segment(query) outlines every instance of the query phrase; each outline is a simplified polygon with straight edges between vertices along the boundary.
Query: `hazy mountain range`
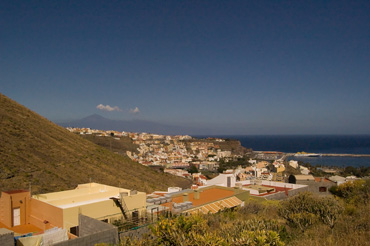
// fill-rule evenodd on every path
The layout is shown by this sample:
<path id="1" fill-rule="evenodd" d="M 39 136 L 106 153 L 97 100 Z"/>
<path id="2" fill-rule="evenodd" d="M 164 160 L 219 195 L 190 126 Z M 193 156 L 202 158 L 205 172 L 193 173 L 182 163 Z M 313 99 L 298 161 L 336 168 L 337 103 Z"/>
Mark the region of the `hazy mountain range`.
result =
<path id="1" fill-rule="evenodd" d="M 83 127 L 95 129 L 107 130 L 111 130 L 131 132 L 143 132 L 170 135 L 186 134 L 193 135 L 202 135 L 206 132 L 207 134 L 211 134 L 210 130 L 205 128 L 199 127 L 193 127 L 170 125 L 150 121 L 142 120 L 116 120 L 108 119 L 102 116 L 97 114 L 93 114 L 82 119 L 66 122 L 56 123 L 61 126 L 66 127 Z"/>

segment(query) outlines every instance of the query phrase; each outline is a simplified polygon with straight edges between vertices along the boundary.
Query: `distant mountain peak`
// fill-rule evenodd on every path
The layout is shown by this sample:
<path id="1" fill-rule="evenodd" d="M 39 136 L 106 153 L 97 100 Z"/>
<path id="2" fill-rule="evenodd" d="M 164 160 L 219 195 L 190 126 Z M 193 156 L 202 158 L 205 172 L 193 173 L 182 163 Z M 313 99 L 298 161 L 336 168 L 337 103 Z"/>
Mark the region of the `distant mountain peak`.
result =
<path id="1" fill-rule="evenodd" d="M 95 114 L 90 115 L 82 119 L 83 120 L 106 120 L 108 119 L 100 115 L 95 113 Z"/>
<path id="2" fill-rule="evenodd" d="M 106 130 L 111 130 L 133 132 L 144 132 L 160 134 L 173 135 L 184 134 L 195 135 L 204 133 L 206 129 L 187 127 L 173 125 L 169 125 L 150 121 L 137 119 L 125 120 L 115 120 L 109 119 L 97 114 L 93 114 L 80 120 L 70 121 L 66 123 L 59 123 L 59 125 L 66 127 L 83 127 L 95 129 Z"/>

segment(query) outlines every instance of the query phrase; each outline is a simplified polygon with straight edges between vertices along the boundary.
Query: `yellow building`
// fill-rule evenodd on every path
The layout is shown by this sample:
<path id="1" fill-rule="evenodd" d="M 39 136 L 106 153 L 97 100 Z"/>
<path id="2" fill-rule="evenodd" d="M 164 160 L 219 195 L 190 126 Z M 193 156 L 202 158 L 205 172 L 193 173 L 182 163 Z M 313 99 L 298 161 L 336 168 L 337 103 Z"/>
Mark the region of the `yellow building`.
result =
<path id="1" fill-rule="evenodd" d="M 95 183 L 79 184 L 75 189 L 71 190 L 35 195 L 30 197 L 29 191 L 20 190 L 3 192 L 0 198 L 0 226 L 12 229 L 26 229 L 31 225 L 34 232 L 37 227 L 42 231 L 55 227 L 65 228 L 72 233 L 78 235 L 79 214 L 110 223 L 123 218 L 132 221 L 138 220 L 145 216 L 146 208 L 146 193 Z"/>
<path id="2" fill-rule="evenodd" d="M 78 214 L 82 214 L 96 219 L 111 223 L 115 220 L 123 218 L 122 210 L 117 206 L 112 198 L 118 199 L 121 203 L 126 216 L 131 219 L 132 218 L 143 216 L 146 210 L 146 193 L 95 183 L 79 184 L 76 189 L 32 196 L 32 198 L 48 205 L 58 208 L 59 212 L 59 218 L 62 222 L 62 227 L 68 229 L 72 228 L 72 232 L 78 224 Z M 45 218 L 51 216 L 55 216 L 55 214 L 44 214 Z"/>

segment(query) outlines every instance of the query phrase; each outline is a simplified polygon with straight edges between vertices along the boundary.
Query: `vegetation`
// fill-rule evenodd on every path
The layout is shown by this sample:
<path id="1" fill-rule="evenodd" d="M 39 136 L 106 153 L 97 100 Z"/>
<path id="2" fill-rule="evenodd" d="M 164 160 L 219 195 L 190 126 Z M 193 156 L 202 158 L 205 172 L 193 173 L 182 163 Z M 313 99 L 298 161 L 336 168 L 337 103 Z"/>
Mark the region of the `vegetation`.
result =
<path id="1" fill-rule="evenodd" d="M 156 224 L 152 226 L 152 233 L 141 239 L 125 238 L 120 245 L 265 245 L 296 245 L 300 246 L 323 245 L 368 245 L 370 235 L 369 194 L 370 180 L 363 180 L 338 186 L 336 196 L 319 197 L 309 193 L 302 193 L 285 201 L 269 201 L 251 197 L 244 207 L 232 210 L 228 209 L 216 214 L 181 216 L 170 218 L 163 218 Z"/>
<path id="2" fill-rule="evenodd" d="M 127 156 L 126 152 L 129 151 L 133 152 L 138 153 L 138 145 L 133 143 L 133 141 L 128 137 L 120 137 L 119 140 L 113 138 L 117 138 L 115 136 L 101 137 L 95 135 L 97 134 L 85 134 L 83 135 L 79 135 L 83 138 L 90 141 L 115 153 L 125 156 Z"/>
<path id="3" fill-rule="evenodd" d="M 196 166 L 194 165 L 190 165 L 189 169 L 188 170 L 189 173 L 193 174 L 194 173 L 198 173 L 199 172 Z"/>
<path id="4" fill-rule="evenodd" d="M 240 141 L 232 139 L 223 139 L 226 141 L 221 142 L 215 141 L 217 140 L 210 138 L 206 138 L 208 139 L 196 139 L 184 140 L 185 144 L 186 142 L 187 149 L 190 153 L 191 151 L 190 144 L 193 142 L 202 142 L 213 143 L 213 144 L 218 146 L 224 151 L 230 151 L 234 155 L 250 155 L 252 151 L 252 149 L 248 149 L 242 146 L 240 142 Z"/>
<path id="5" fill-rule="evenodd" d="M 341 205 L 334 199 L 330 197 L 325 197 L 323 198 L 314 196 L 310 193 L 301 193 L 301 194 L 283 202 L 281 207 L 279 210 L 279 215 L 285 219 L 291 226 L 299 228 L 303 232 L 308 228 L 313 225 L 318 221 L 328 225 L 333 228 L 337 218 L 343 209 Z"/>
<path id="6" fill-rule="evenodd" d="M 340 174 L 343 176 L 350 176 L 363 177 L 370 176 L 370 167 L 356 167 L 348 166 L 347 168 L 346 166 Z"/>
<path id="7" fill-rule="evenodd" d="M 221 173 L 226 170 L 229 169 L 234 169 L 238 167 L 238 166 L 242 166 L 244 168 L 251 165 L 248 161 L 249 158 L 245 157 L 240 157 L 242 158 L 237 158 L 234 160 L 229 160 L 221 159 L 219 163 L 219 165 L 218 172 Z"/>
<path id="8" fill-rule="evenodd" d="M 358 167 L 348 166 L 344 168 L 336 167 L 332 167 L 330 168 L 338 170 L 339 174 L 338 175 L 345 177 L 349 176 L 364 177 L 370 176 L 370 167 Z M 306 162 L 298 161 L 298 164 L 306 167 L 310 169 L 310 173 L 314 176 L 319 177 L 327 176 L 329 174 L 322 170 L 323 166 L 319 165 L 312 165 L 308 162 Z"/>
<path id="9" fill-rule="evenodd" d="M 340 185 L 338 186 L 334 186 L 330 188 L 330 192 L 339 197 L 345 200 L 347 204 L 351 204 L 352 205 L 357 206 L 361 204 L 366 205 L 370 202 L 370 179 L 365 179 L 363 180 L 356 180 L 352 182 L 348 182 Z"/>
<path id="10" fill-rule="evenodd" d="M 62 128 L 1 94 L 0 95 L 0 191 L 15 189 L 28 189 L 32 184 L 32 193 L 42 193 L 76 188 L 77 184 L 92 182 L 96 182 L 149 192 L 156 190 L 165 190 L 171 186 L 189 187 L 191 181 L 168 174 L 160 173 L 132 161 L 128 158 L 114 153 Z"/>

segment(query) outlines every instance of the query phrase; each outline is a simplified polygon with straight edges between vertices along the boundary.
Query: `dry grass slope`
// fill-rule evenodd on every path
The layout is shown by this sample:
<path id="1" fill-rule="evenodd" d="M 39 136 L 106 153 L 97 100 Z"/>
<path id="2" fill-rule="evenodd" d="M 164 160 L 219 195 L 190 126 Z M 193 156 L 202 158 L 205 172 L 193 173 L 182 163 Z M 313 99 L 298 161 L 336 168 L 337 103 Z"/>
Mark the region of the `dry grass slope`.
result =
<path id="1" fill-rule="evenodd" d="M 0 191 L 12 189 L 27 189 L 31 182 L 33 194 L 75 188 L 77 184 L 91 181 L 149 192 L 155 190 L 165 189 L 170 186 L 187 186 L 191 183 L 185 179 L 166 174 L 159 173 L 130 160 L 129 158 L 121 156 L 82 138 L 53 123 L 5 96 L 0 93 Z"/>

